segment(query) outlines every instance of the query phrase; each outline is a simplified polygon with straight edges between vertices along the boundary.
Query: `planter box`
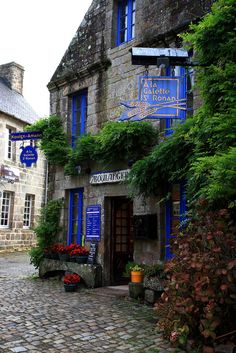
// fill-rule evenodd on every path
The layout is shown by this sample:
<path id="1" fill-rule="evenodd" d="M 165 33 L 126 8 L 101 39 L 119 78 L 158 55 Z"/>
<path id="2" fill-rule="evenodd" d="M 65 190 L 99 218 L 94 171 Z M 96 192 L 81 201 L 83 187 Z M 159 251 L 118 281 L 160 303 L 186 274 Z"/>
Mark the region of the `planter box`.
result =
<path id="1" fill-rule="evenodd" d="M 134 283 L 130 282 L 129 285 L 129 294 L 130 298 L 137 299 L 142 299 L 144 296 L 144 290 L 143 283 Z"/>
<path id="2" fill-rule="evenodd" d="M 161 295 L 164 291 L 164 289 L 158 277 L 145 277 L 144 280 L 144 296 L 145 302 L 147 302 L 149 304 L 154 304 L 157 299 L 160 298 Z"/>
<path id="3" fill-rule="evenodd" d="M 82 279 L 85 285 L 90 288 L 98 287 L 102 286 L 102 269 L 100 265 L 80 264 L 72 262 L 58 261 L 60 260 L 44 259 L 40 262 L 39 271 L 39 275 L 42 279 L 42 277 L 46 277 L 53 273 L 55 274 L 58 271 L 63 272 L 77 273 Z"/>

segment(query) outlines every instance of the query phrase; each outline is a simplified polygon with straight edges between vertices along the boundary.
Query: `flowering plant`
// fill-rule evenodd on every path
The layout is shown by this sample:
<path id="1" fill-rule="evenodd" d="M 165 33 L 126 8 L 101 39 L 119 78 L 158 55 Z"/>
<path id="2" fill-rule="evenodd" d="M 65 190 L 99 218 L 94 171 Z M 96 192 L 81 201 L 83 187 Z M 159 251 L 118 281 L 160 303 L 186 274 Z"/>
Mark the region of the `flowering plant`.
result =
<path id="1" fill-rule="evenodd" d="M 78 246 L 78 247 L 74 249 L 70 252 L 70 256 L 87 256 L 89 252 L 87 249 L 81 246 Z"/>
<path id="2" fill-rule="evenodd" d="M 66 274 L 64 278 L 64 284 L 75 284 L 79 283 L 81 278 L 80 277 L 78 274 L 74 273 L 72 274 Z"/>
<path id="3" fill-rule="evenodd" d="M 60 248 L 62 245 L 63 244 L 53 244 L 51 247 L 51 252 L 54 253 L 58 253 Z"/>
<path id="4" fill-rule="evenodd" d="M 66 254 L 67 253 L 66 246 L 62 244 L 58 244 L 57 249 L 58 253 L 62 254 Z"/>
<path id="5" fill-rule="evenodd" d="M 76 249 L 79 245 L 80 247 L 80 245 L 72 243 L 70 244 L 65 247 L 66 252 L 69 253 L 73 250 Z"/>

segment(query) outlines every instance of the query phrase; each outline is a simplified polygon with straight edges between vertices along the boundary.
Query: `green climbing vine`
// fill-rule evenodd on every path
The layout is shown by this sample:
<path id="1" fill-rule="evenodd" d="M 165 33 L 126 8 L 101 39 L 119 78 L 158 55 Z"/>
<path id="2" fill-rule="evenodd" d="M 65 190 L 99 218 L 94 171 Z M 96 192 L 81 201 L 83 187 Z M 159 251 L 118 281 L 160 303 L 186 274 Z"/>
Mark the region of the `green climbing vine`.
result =
<path id="1" fill-rule="evenodd" d="M 62 120 L 60 117 L 52 115 L 50 117 L 38 120 L 33 124 L 26 127 L 27 131 L 42 131 L 43 135 L 39 145 L 40 148 L 44 153 L 46 157 L 50 164 L 55 165 L 65 165 L 68 159 L 69 153 L 70 155 L 71 148 L 68 142 L 68 137 L 65 132 L 63 128 Z"/>
<path id="2" fill-rule="evenodd" d="M 63 204 L 62 200 L 50 200 L 45 207 L 42 208 L 40 218 L 38 223 L 34 230 L 36 234 L 37 238 L 37 245 L 30 250 L 30 259 L 32 264 L 37 268 L 38 268 L 41 261 L 44 253 L 44 249 L 50 247 L 55 241 L 56 237 L 62 229 L 60 225 L 60 217 L 61 211 Z"/>
<path id="3" fill-rule="evenodd" d="M 210 207 L 217 208 L 235 206 L 236 194 L 236 107 L 236 13 L 235 0 L 219 0 L 213 5 L 211 13 L 205 16 L 200 23 L 191 25 L 190 30 L 182 36 L 189 48 L 193 48 L 196 53 L 196 59 L 200 65 L 196 71 L 196 79 L 202 98 L 202 106 L 195 115 L 177 128 L 172 135 L 156 146 L 152 153 L 142 160 L 135 163 L 132 168 L 129 180 L 131 188 L 137 194 L 149 195 L 156 192 L 159 186 L 167 182 L 177 182 L 182 179 L 187 180 L 187 194 L 193 208 L 201 197 L 207 199 Z"/>
<path id="4" fill-rule="evenodd" d="M 158 141 L 158 130 L 149 123 L 145 122 L 129 122 L 125 123 L 113 122 L 109 122 L 95 135 L 84 135 L 79 138 L 75 149 L 70 154 L 69 160 L 65 167 L 66 174 L 72 175 L 76 174 L 76 166 L 88 164 L 91 161 L 97 162 L 104 165 L 111 164 L 115 162 L 125 162 L 131 164 L 148 154 L 157 143 Z"/>

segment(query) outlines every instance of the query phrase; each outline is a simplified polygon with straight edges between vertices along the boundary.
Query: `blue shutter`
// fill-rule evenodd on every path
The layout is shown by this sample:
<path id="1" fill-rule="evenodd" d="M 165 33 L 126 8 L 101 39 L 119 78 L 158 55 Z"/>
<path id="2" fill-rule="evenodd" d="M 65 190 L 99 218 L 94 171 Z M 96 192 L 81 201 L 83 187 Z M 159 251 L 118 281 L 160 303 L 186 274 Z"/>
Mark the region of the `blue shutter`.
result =
<path id="1" fill-rule="evenodd" d="M 86 127 L 87 107 L 87 91 L 83 91 L 78 94 L 77 94 L 72 97 L 72 130 L 71 132 L 72 138 L 71 145 L 72 143 L 72 148 L 75 148 L 78 137 L 82 135 L 86 132 Z"/>
<path id="2" fill-rule="evenodd" d="M 165 210 L 166 236 L 165 253 L 165 257 L 166 261 L 171 259 L 173 255 L 170 248 L 171 231 L 172 215 L 172 211 L 171 200 L 166 201 Z M 180 223 L 182 223 L 186 218 L 186 204 L 187 204 L 186 200 L 185 183 L 181 182 L 183 183 L 180 183 Z M 181 85 L 180 98 L 185 96 L 187 80 L 186 82 L 186 72 L 185 68 L 181 67 L 180 68 L 180 76 L 181 76 L 185 77 L 183 81 L 183 85 Z M 172 134 L 173 130 L 171 129 L 172 125 L 172 119 L 166 119 L 166 128 L 165 135 L 168 136 Z M 171 68 L 167 68 L 166 71 L 166 76 L 171 76 Z"/>
<path id="3" fill-rule="evenodd" d="M 117 28 L 117 44 L 118 46 L 133 39 L 132 31 L 132 27 L 136 26 L 135 25 L 133 18 L 135 11 L 135 0 L 126 0 L 124 1 L 119 1 L 118 4 L 118 14 L 117 19 L 118 17 L 117 23 L 118 21 Z M 126 14 L 125 10 L 127 6 L 127 12 Z M 123 21 L 123 26 L 122 24 Z"/>
<path id="4" fill-rule="evenodd" d="M 82 235 L 83 213 L 83 188 L 78 188 L 80 189 L 75 189 L 70 191 L 69 198 L 69 204 L 68 225 L 68 244 L 73 243 L 71 242 L 76 242 L 76 244 L 82 244 Z M 73 233 L 75 228 L 77 230 L 75 234 Z"/>

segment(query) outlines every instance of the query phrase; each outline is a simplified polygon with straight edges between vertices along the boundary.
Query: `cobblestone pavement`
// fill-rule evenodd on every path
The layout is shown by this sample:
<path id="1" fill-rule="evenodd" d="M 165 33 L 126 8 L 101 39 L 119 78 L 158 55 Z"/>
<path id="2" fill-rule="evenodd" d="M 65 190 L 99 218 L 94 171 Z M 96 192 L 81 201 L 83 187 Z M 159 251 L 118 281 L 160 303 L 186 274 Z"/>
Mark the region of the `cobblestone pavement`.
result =
<path id="1" fill-rule="evenodd" d="M 35 353 L 73 353 L 99 353 L 165 353 L 173 351 L 155 330 L 155 315 L 151 307 L 140 305 L 123 298 L 112 295 L 103 290 L 84 289 L 74 293 L 65 293 L 61 280 L 55 279 L 42 280 L 31 275 L 36 271 L 30 266 L 27 254 L 0 254 L 0 341 L 0 353 L 24 352 Z"/>

